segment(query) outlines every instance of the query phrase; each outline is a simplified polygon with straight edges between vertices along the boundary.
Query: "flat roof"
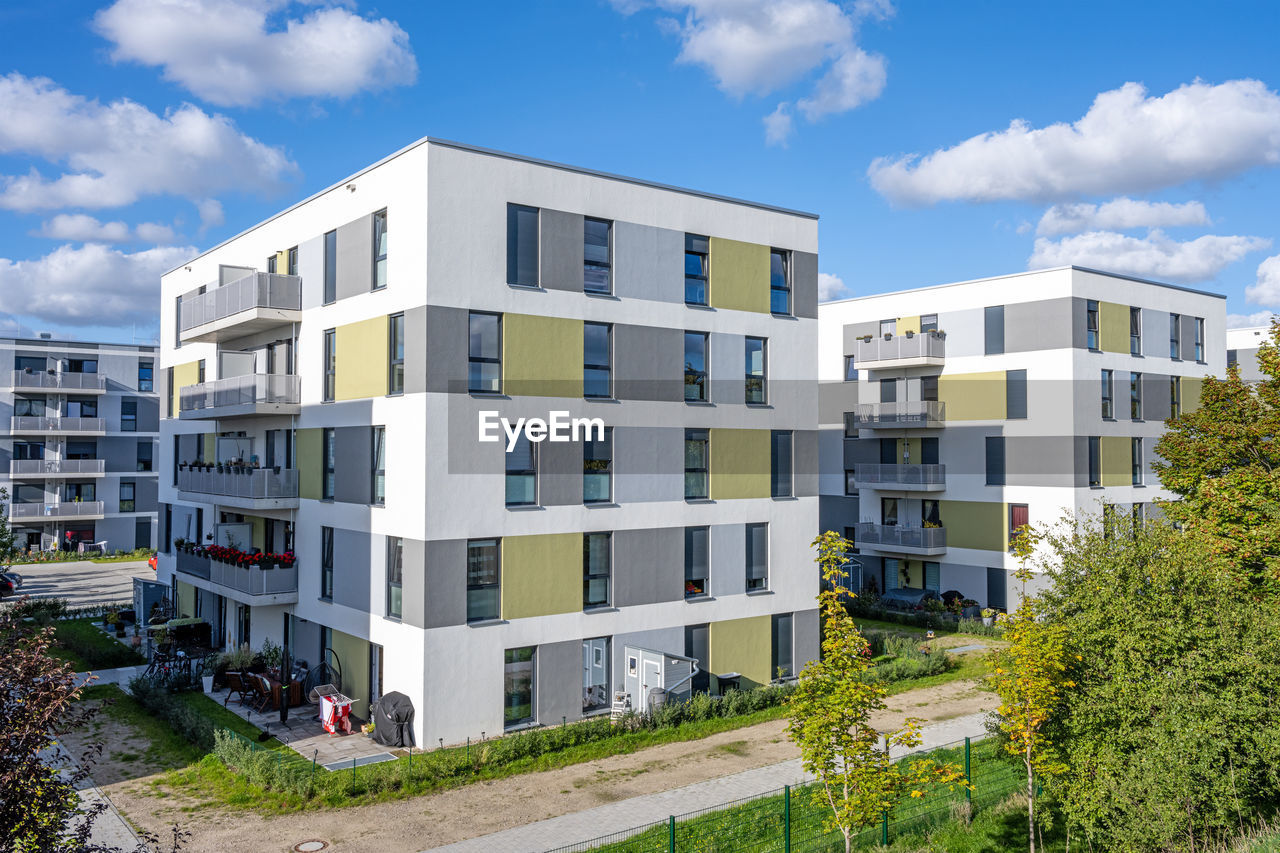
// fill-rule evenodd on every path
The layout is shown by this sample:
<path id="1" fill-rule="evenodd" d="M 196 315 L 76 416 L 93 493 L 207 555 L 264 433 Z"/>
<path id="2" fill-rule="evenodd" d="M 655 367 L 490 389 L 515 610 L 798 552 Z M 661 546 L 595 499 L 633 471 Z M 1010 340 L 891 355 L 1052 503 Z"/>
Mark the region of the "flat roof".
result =
<path id="1" fill-rule="evenodd" d="M 689 195 L 697 197 L 815 220 L 819 219 L 818 214 L 658 182 L 551 161 L 429 136 L 426 136 L 342 179 L 205 250 L 164 273 L 166 275 L 296 209 L 425 144 L 430 144 L 478 154 L 506 159 L 579 174 Z"/>
<path id="2" fill-rule="evenodd" d="M 157 352 L 158 346 L 151 344 L 137 344 L 91 341 L 75 341 L 63 339 L 0 337 L 0 343 L 19 345 L 24 347 L 45 348 L 79 348 L 93 350 L 104 348 L 119 348 L 144 352 Z"/>

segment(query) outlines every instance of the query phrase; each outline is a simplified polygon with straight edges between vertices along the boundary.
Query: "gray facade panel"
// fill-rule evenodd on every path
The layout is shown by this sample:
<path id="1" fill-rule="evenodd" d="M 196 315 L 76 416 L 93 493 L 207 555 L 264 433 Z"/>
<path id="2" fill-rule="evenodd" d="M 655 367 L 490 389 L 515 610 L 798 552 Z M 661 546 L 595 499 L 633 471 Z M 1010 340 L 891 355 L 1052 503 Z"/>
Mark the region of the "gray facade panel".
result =
<path id="1" fill-rule="evenodd" d="M 137 397 L 137 431 L 142 432 L 159 432 L 159 400 L 155 397 Z"/>
<path id="2" fill-rule="evenodd" d="M 1181 346 L 1181 360 L 1191 362 L 1196 361 L 1195 346 L 1196 317 L 1188 315 L 1182 315 L 1180 332 Z"/>
<path id="3" fill-rule="evenodd" d="M 1075 479 L 1074 484 L 1075 488 L 1089 488 L 1089 469 L 1088 436 L 1078 435 L 1072 437 Z"/>
<path id="4" fill-rule="evenodd" d="M 1006 436 L 1005 441 L 1005 477 L 1007 486 L 1028 486 L 1074 488 L 1076 480 L 1074 442 L 1073 436 Z M 949 474 L 952 466 L 948 466 Z"/>
<path id="5" fill-rule="evenodd" d="M 683 365 L 684 340 L 682 330 L 623 324 L 617 324 L 613 328 L 615 397 L 621 400 L 684 401 Z"/>
<path id="6" fill-rule="evenodd" d="M 465 393 L 467 389 L 468 329 L 468 312 L 463 309 L 428 305 L 426 309 L 425 357 L 426 373 L 426 391 L 436 393 Z"/>
<path id="7" fill-rule="evenodd" d="M 425 392 L 427 388 L 427 370 L 428 366 L 427 347 L 427 309 L 424 305 L 405 310 L 404 327 L 404 393 L 409 394 Z"/>
<path id="8" fill-rule="evenodd" d="M 723 524 L 710 526 L 709 541 L 710 575 L 708 588 L 711 595 L 717 597 L 745 593 L 746 552 L 745 545 L 745 524 Z"/>
<path id="9" fill-rule="evenodd" d="M 880 463 L 880 437 L 857 439 L 848 438 L 844 439 L 844 470 L 852 470 L 856 464 L 873 463 Z"/>
<path id="10" fill-rule="evenodd" d="M 843 429 L 845 413 L 854 413 L 858 400 L 860 383 L 855 381 L 823 382 L 818 385 L 819 410 L 819 425 L 838 425 Z"/>
<path id="11" fill-rule="evenodd" d="M 372 431 L 370 427 L 337 427 L 334 432 L 335 450 L 335 478 L 334 501 L 369 505 L 372 494 Z"/>
<path id="12" fill-rule="evenodd" d="M 426 543 L 420 540 L 403 539 L 402 592 L 401 622 L 419 628 L 426 628 L 426 600 L 425 549 Z"/>
<path id="13" fill-rule="evenodd" d="M 637 530 L 620 530 L 613 533 L 613 603 L 616 608 L 683 599 L 684 579 L 683 550 L 683 528 L 658 528 Z"/>
<path id="14" fill-rule="evenodd" d="M 614 290 L 617 297 L 684 303 L 683 269 L 684 261 L 684 232 L 624 222 L 615 222 L 613 227 L 614 255 Z"/>
<path id="15" fill-rule="evenodd" d="M 359 612 L 370 612 L 370 600 L 372 537 L 368 532 L 336 528 L 334 534 L 333 603 L 352 608 Z"/>
<path id="16" fill-rule="evenodd" d="M 582 717 L 583 678 L 582 640 L 571 640 L 555 643 L 545 643 L 537 646 L 535 678 L 537 694 L 537 720 L 545 726 L 560 722 L 562 718 L 572 721 Z"/>
<path id="17" fill-rule="evenodd" d="M 818 254 L 794 251 L 792 257 L 793 313 L 797 318 L 816 319 L 818 315 Z"/>
<path id="18" fill-rule="evenodd" d="M 582 215 L 543 208 L 540 213 L 540 283 L 543 288 L 567 291 L 583 292 L 584 242 L 584 224 Z"/>
<path id="19" fill-rule="evenodd" d="M 1005 353 L 1071 348 L 1073 343 L 1072 332 L 1072 297 L 1011 304 L 1005 306 Z"/>
<path id="20" fill-rule="evenodd" d="M 423 587 L 424 603 L 423 608 L 426 628 L 438 628 L 466 624 L 466 540 L 433 540 L 425 543 L 424 582 Z"/>
<path id="21" fill-rule="evenodd" d="M 1071 297 L 1071 339 L 1073 348 L 1087 349 L 1087 300 L 1080 297 Z"/>
<path id="22" fill-rule="evenodd" d="M 581 442 L 560 442 L 544 441 L 538 445 L 537 454 L 538 504 L 545 506 L 553 506 L 583 504 L 583 446 Z"/>
<path id="23" fill-rule="evenodd" d="M 158 496 L 158 480 L 154 477 L 140 477 L 135 480 L 135 512 L 157 512 L 159 507 Z"/>
<path id="24" fill-rule="evenodd" d="M 373 220 L 372 213 L 339 227 L 337 235 L 337 269 L 336 290 L 338 299 L 369 292 L 372 287 L 373 263 Z"/>
<path id="25" fill-rule="evenodd" d="M 793 612 L 793 652 L 795 672 L 798 674 L 806 664 L 819 659 L 820 646 L 819 613 L 817 609 L 802 611 Z"/>
<path id="26" fill-rule="evenodd" d="M 843 354 L 847 356 L 856 355 L 856 340 L 868 336 L 876 337 L 879 333 L 879 320 L 848 324 L 843 327 Z"/>
<path id="27" fill-rule="evenodd" d="M 709 337 L 709 349 L 707 366 L 710 379 L 709 395 L 712 403 L 743 404 L 745 400 L 745 336 L 719 333 L 711 333 Z M 767 343 L 765 364 L 768 364 Z"/>
<path id="28" fill-rule="evenodd" d="M 322 304 L 324 279 L 324 261 L 323 236 L 300 243 L 298 247 L 298 273 L 302 279 L 301 304 L 303 310 L 318 307 Z"/>
<path id="29" fill-rule="evenodd" d="M 1142 410 L 1143 420 L 1152 421 L 1162 421 L 1170 416 L 1170 386 L 1168 374 L 1142 373 Z"/>
<path id="30" fill-rule="evenodd" d="M 1169 315 L 1167 311 L 1144 308 L 1142 312 L 1142 354 L 1147 357 L 1156 357 L 1169 358 L 1170 354 Z"/>
<path id="31" fill-rule="evenodd" d="M 100 437 L 96 439 L 97 447 L 97 456 L 105 461 L 105 468 L 107 472 L 136 472 L 137 466 L 137 445 L 139 440 L 146 441 L 146 437 L 137 438 L 130 436 Z M 95 439 L 76 439 L 84 441 L 95 441 Z M 159 461 L 154 459 L 153 464 Z"/>
<path id="32" fill-rule="evenodd" d="M 832 531 L 844 536 L 845 527 L 851 527 L 860 521 L 859 512 L 859 496 L 823 495 L 819 499 L 819 528 L 821 532 Z"/>
<path id="33" fill-rule="evenodd" d="M 793 434 L 793 473 L 794 495 L 798 497 L 810 497 L 818 494 L 819 463 L 818 440 L 818 430 L 795 430 Z"/>
<path id="34" fill-rule="evenodd" d="M 613 430 L 614 476 L 614 495 L 616 503 L 623 504 L 652 501 L 682 501 L 684 497 L 683 441 L 685 432 L 679 427 L 618 427 Z"/>

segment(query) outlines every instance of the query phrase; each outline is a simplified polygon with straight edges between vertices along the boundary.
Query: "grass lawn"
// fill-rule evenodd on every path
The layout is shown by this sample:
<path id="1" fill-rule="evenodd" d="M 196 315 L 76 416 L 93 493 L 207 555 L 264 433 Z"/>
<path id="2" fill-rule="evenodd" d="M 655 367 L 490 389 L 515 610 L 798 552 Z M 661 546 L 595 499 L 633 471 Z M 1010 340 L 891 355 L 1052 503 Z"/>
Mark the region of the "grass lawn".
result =
<path id="1" fill-rule="evenodd" d="M 951 657 L 954 665 L 945 672 L 913 679 L 891 682 L 885 685 L 890 696 L 913 690 L 938 686 L 956 681 L 970 679 L 980 681 L 991 671 L 984 654 L 975 652 Z"/>
<path id="2" fill-rule="evenodd" d="M 102 623 L 99 619 L 85 618 L 55 622 L 55 645 L 51 652 L 54 657 L 71 663 L 77 672 L 106 669 L 140 664 L 146 662 L 137 652 L 103 633 L 98 626 Z"/>

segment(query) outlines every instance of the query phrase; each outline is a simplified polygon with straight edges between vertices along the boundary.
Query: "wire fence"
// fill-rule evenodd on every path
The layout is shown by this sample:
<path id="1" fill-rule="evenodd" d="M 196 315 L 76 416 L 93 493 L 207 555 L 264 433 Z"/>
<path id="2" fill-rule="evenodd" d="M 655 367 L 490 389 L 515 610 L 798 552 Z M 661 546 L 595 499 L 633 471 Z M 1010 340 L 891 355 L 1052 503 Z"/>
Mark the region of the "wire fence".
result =
<path id="1" fill-rule="evenodd" d="M 840 832 L 826 827 L 830 811 L 815 784 L 793 788 L 789 786 L 749 798 L 669 817 L 664 821 L 627 829 L 582 842 L 557 848 L 547 853 L 584 853 L 591 850 L 606 853 L 768 853 L 826 853 L 845 849 Z M 919 798 L 907 801 L 891 815 L 884 815 L 878 825 L 864 829 L 853 838 L 856 847 L 884 845 L 904 833 L 922 831 L 955 819 L 967 809 L 974 811 L 997 805 L 1026 783 L 1017 767 L 1002 756 L 996 742 L 964 740 L 928 751 L 930 757 L 963 765 L 971 790 L 936 789 Z"/>

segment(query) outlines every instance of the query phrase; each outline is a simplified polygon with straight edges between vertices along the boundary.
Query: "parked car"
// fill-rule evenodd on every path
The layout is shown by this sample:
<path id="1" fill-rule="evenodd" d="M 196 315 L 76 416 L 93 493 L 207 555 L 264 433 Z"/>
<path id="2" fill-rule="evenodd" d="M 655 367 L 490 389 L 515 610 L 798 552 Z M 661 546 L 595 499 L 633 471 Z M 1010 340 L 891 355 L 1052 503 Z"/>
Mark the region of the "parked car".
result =
<path id="1" fill-rule="evenodd" d="M 886 591 L 880 598 L 880 604 L 887 609 L 903 611 L 919 611 L 923 610 L 927 601 L 940 601 L 936 592 L 925 589 L 899 588 Z"/>
<path id="2" fill-rule="evenodd" d="M 148 560 L 148 565 L 153 571 L 157 571 L 158 559 L 157 554 L 152 553 Z"/>
<path id="3" fill-rule="evenodd" d="M 18 585 L 6 575 L 0 573 L 0 597 L 7 596 L 15 594 Z"/>

